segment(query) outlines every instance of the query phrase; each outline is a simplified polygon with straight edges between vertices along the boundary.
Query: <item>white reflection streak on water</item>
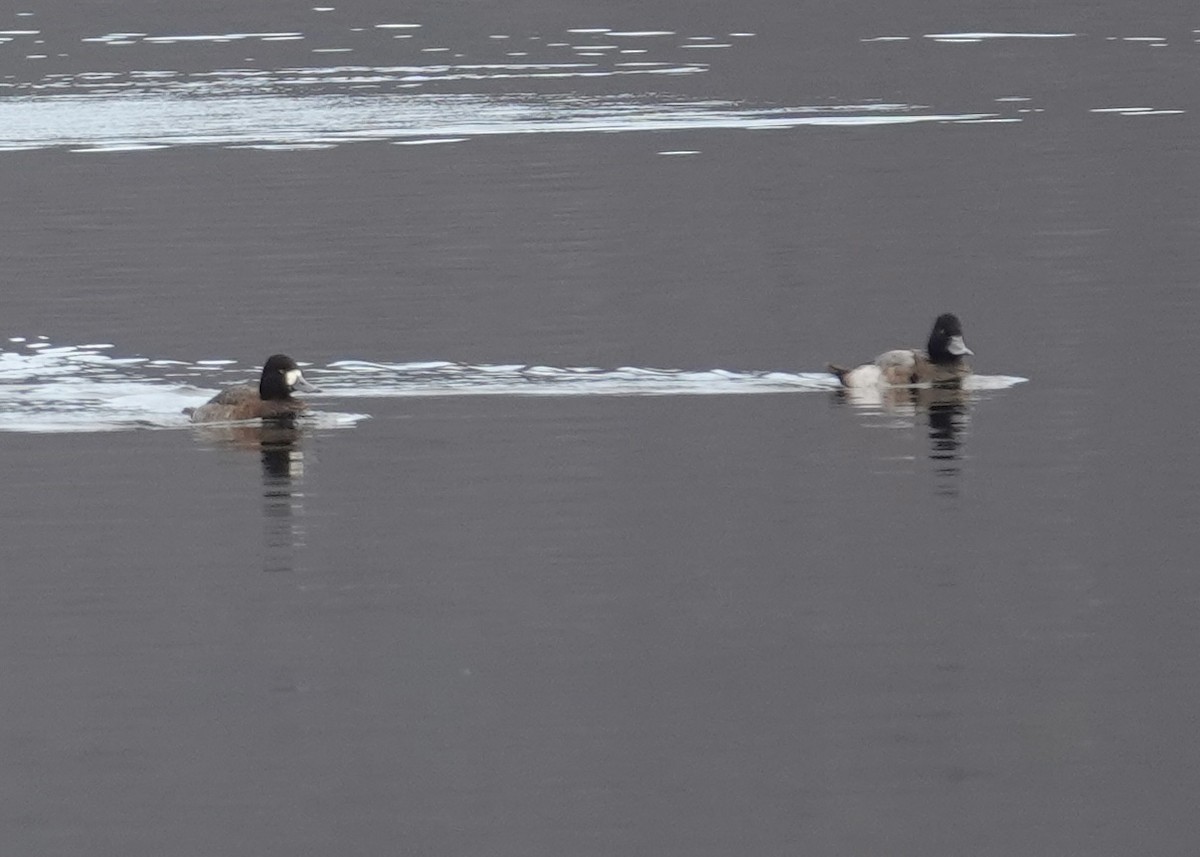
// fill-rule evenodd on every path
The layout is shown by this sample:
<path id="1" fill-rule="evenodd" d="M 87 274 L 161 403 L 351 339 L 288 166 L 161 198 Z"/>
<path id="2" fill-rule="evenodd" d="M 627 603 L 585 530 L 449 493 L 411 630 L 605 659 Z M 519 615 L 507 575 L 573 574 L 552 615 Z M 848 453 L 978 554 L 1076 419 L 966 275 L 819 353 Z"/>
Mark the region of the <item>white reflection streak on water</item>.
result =
<path id="1" fill-rule="evenodd" d="M 371 140 L 547 133 L 658 131 L 702 129 L 779 129 L 803 126 L 851 126 L 964 121 L 997 117 L 991 113 L 956 114 L 924 113 L 910 105 L 882 104 L 850 105 L 834 108 L 746 108 L 724 101 L 670 102 L 637 100 L 629 98 L 440 96 L 407 94 L 278 96 L 256 95 L 195 98 L 132 94 L 112 96 L 63 96 L 0 100 L 0 148 L 95 147 L 105 149 L 147 146 L 289 144 L 327 144 Z"/>

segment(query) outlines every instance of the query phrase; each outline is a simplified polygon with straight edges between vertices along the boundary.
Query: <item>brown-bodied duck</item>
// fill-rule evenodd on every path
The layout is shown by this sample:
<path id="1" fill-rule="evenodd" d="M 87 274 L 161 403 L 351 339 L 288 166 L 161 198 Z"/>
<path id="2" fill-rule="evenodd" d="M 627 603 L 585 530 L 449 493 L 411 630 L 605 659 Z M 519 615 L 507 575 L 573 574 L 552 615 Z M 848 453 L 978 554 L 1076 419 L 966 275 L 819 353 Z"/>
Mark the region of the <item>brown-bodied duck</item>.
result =
<path id="1" fill-rule="evenodd" d="M 246 384 L 226 388 L 203 405 L 183 410 L 194 423 L 227 422 L 256 419 L 277 420 L 292 418 L 307 408 L 307 403 L 292 396 L 293 390 L 318 391 L 316 387 L 305 380 L 299 367 L 293 359 L 283 354 L 275 354 L 268 358 L 263 368 L 258 386 Z"/>
<path id="2" fill-rule="evenodd" d="M 850 368 L 829 364 L 828 368 L 846 388 L 927 384 L 938 386 L 951 386 L 959 384 L 972 371 L 964 358 L 974 353 L 964 343 L 961 322 L 955 314 L 945 313 L 937 318 L 929 337 L 926 349 L 895 349 L 880 354 L 873 362 Z"/>

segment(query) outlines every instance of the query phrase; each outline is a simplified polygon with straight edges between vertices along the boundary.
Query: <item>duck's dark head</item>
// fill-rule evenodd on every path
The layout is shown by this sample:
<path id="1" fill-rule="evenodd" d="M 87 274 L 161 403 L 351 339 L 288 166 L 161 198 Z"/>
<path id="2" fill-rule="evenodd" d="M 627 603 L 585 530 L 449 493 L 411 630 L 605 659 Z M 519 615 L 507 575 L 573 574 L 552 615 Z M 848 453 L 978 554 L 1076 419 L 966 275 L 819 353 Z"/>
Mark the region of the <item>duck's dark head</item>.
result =
<path id="1" fill-rule="evenodd" d="M 293 359 L 284 354 L 277 354 L 269 357 L 263 368 L 259 386 L 260 398 L 264 400 L 280 400 L 289 399 L 293 390 L 318 391 L 316 387 L 305 380 L 299 367 Z"/>
<path id="2" fill-rule="evenodd" d="M 931 360 L 935 363 L 953 363 L 961 361 L 964 357 L 974 353 L 966 345 L 963 338 L 961 322 L 956 315 L 948 313 L 939 316 L 936 320 L 928 341 L 927 351 Z"/>

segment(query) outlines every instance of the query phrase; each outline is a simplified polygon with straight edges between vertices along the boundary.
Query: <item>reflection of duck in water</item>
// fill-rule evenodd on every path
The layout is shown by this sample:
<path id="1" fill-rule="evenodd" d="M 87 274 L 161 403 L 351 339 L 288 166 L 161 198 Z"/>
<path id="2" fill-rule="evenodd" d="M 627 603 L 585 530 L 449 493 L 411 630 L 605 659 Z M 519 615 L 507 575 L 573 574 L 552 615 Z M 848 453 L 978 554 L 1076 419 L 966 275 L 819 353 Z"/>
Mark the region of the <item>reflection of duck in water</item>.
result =
<path id="1" fill-rule="evenodd" d="M 302 447 L 303 431 L 290 420 L 286 418 L 259 423 L 227 424 L 206 424 L 195 429 L 197 438 L 212 445 L 261 453 L 264 484 L 300 476 L 303 472 L 304 456 Z"/>
<path id="2" fill-rule="evenodd" d="M 294 360 L 286 355 L 278 354 L 269 357 L 263 368 L 258 388 L 250 384 L 239 385 L 227 388 L 199 407 L 184 409 L 194 423 L 227 422 L 256 419 L 286 420 L 295 416 L 307 408 L 307 403 L 292 396 L 293 390 L 318 391 L 316 387 L 306 381 Z"/>
<path id="3" fill-rule="evenodd" d="M 305 544 L 303 479 L 305 475 L 305 453 L 302 446 L 304 433 L 289 416 L 255 422 L 231 423 L 210 423 L 197 426 L 194 431 L 197 438 L 214 446 L 259 453 L 261 467 L 262 513 L 264 527 L 262 560 L 264 572 L 294 571 L 297 549 Z"/>
<path id="4" fill-rule="evenodd" d="M 928 421 L 929 457 L 939 475 L 950 480 L 937 489 L 939 494 L 956 495 L 958 490 L 956 483 L 961 467 L 963 437 L 970 424 L 970 407 L 977 395 L 958 386 L 924 387 L 904 386 L 879 386 L 862 388 L 845 388 L 834 391 L 834 401 L 850 405 L 867 414 L 882 414 L 892 418 L 887 425 L 897 428 L 915 427 L 922 414 Z"/>
<path id="5" fill-rule="evenodd" d="M 212 424 L 199 426 L 194 431 L 197 438 L 216 446 L 221 446 L 251 451 L 261 450 L 265 453 L 276 450 L 287 450 L 298 447 L 303 435 L 301 429 L 292 421 L 285 419 L 279 420 L 270 420 L 264 423 L 222 424 Z"/>
<path id="6" fill-rule="evenodd" d="M 951 408 L 964 409 L 976 396 L 960 386 L 950 386 L 877 386 L 840 388 L 834 391 L 837 399 L 861 409 L 910 416 L 918 413 Z"/>
<path id="7" fill-rule="evenodd" d="M 964 344 L 961 321 L 953 314 L 946 313 L 938 317 L 930 334 L 926 349 L 896 349 L 880 354 L 873 362 L 851 369 L 830 363 L 828 369 L 835 374 L 845 388 L 855 389 L 926 384 L 953 386 L 961 382 L 971 371 L 964 358 L 974 353 Z"/>

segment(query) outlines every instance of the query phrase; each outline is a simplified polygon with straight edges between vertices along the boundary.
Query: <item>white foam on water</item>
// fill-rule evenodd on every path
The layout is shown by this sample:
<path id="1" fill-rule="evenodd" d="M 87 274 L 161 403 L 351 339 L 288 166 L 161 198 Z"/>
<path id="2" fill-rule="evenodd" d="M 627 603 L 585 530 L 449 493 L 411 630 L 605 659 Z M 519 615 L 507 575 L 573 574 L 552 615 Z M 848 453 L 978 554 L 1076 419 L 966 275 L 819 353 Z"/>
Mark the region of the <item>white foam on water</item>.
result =
<path id="1" fill-rule="evenodd" d="M 324 391 L 333 395 L 363 397 L 426 397 L 476 395 L 543 396 L 635 396 L 718 395 L 791 392 L 832 388 L 837 382 L 826 373 L 692 371 L 627 367 L 610 370 L 586 367 L 556 367 L 540 365 L 475 365 L 446 362 L 389 364 L 340 361 L 313 373 Z"/>
<path id="2" fill-rule="evenodd" d="M 962 389 L 970 391 L 995 390 L 1007 389 L 1022 383 L 1027 383 L 1029 379 L 1018 376 L 996 375 L 986 375 L 972 374 L 962 381 Z"/>
<path id="3" fill-rule="evenodd" d="M 1179 115 L 1187 112 L 1182 109 L 1173 109 L 1145 107 L 1112 107 L 1110 108 L 1093 108 L 1088 111 L 1092 113 L 1111 114 L 1126 116 L 1144 116 L 1167 115 Z"/>
<path id="4" fill-rule="evenodd" d="M 100 36 L 92 37 L 85 37 L 80 40 L 86 43 L 93 42 L 100 43 L 118 41 L 129 43 L 147 36 L 147 33 L 111 33 Z"/>
<path id="5" fill-rule="evenodd" d="M 433 138 L 409 140 L 397 141 L 393 141 L 393 145 L 406 146 L 420 146 L 451 143 L 467 142 L 470 138 L 462 137 L 446 137 L 444 138 Z"/>
<path id="6" fill-rule="evenodd" d="M 108 145 L 97 145 L 70 149 L 69 151 L 77 153 L 100 153 L 133 152 L 147 151 L 168 148 L 167 144 L 131 143 L 119 143 Z"/>
<path id="7" fill-rule="evenodd" d="M 142 37 L 143 41 L 150 43 L 173 44 L 183 42 L 225 42 L 255 39 L 292 37 L 302 37 L 303 33 L 295 32 L 267 32 L 265 33 L 239 33 L 217 34 L 181 35 L 158 36 L 148 35 Z"/>
<path id="8" fill-rule="evenodd" d="M 114 347 L 107 343 L 66 347 L 38 341 L 13 350 L 0 350 L 0 431 L 40 433 L 83 432 L 181 428 L 191 425 L 182 410 L 202 404 L 218 391 L 195 386 L 198 379 L 210 382 L 215 371 L 231 382 L 244 382 L 257 374 L 257 368 L 231 369 L 236 360 L 208 360 L 203 363 L 149 358 L 144 356 L 114 357 L 104 352 Z M 368 415 L 325 412 L 305 422 L 317 428 L 333 428 L 352 425 Z M 7 341 L 21 346 L 26 337 L 9 337 Z"/>
<path id="9" fill-rule="evenodd" d="M 609 370 L 595 367 L 557 367 L 542 365 L 480 365 L 449 362 L 389 363 L 343 360 L 312 372 L 323 390 L 331 395 L 361 397 L 422 397 L 476 395 L 547 396 L 657 396 L 778 394 L 840 389 L 838 379 L 826 372 L 703 370 L 683 370 L 625 366 Z M 973 391 L 1005 389 L 1026 379 L 1008 376 L 972 376 L 963 389 Z"/>
<path id="10" fill-rule="evenodd" d="M 225 384 L 253 382 L 260 369 L 226 359 L 182 360 L 141 356 L 119 357 L 108 353 L 112 345 L 62 346 L 46 342 L 22 343 L 11 337 L 16 349 L 0 350 L 0 431 L 33 432 L 81 432 L 179 428 L 190 425 L 183 409 L 202 405 Z M 722 369 L 686 370 L 626 366 L 613 369 L 512 364 L 468 364 L 449 361 L 389 362 L 341 360 L 322 367 L 305 365 L 305 374 L 322 388 L 306 400 L 480 396 L 595 396 L 606 397 L 791 394 L 839 390 L 839 382 L 827 372 L 747 371 Z M 332 411 L 319 405 L 305 415 L 305 423 L 319 429 L 350 426 L 367 417 L 368 413 Z M 965 395 L 1008 388 L 1026 380 L 1018 377 L 975 375 L 962 384 Z"/>
<path id="11" fill-rule="evenodd" d="M 225 148 L 233 150 L 285 151 L 306 151 L 336 148 L 336 143 L 319 143 L 274 144 L 258 144 L 230 145 Z"/>
<path id="12" fill-rule="evenodd" d="M 143 359 L 114 360 L 88 346 L 35 348 L 36 343 L 21 351 L 0 351 L 0 431 L 45 432 L 82 431 L 105 431 L 136 428 L 163 428 L 185 424 L 181 409 L 194 399 L 183 384 L 164 384 L 157 379 L 142 376 L 137 368 Z"/>

